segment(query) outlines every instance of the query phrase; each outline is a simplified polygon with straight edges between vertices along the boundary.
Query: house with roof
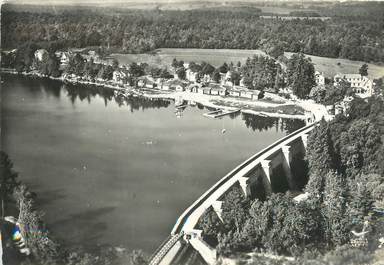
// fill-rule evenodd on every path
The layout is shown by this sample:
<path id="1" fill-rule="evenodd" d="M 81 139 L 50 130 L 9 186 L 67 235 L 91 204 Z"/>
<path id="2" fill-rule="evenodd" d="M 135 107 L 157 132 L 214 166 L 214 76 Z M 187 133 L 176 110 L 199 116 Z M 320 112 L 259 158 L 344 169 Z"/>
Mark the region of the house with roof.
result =
<path id="1" fill-rule="evenodd" d="M 170 89 L 169 85 L 166 80 L 167 79 L 161 78 L 157 78 L 155 82 L 156 82 L 158 90 L 159 89 L 164 90 L 168 90 Z"/>
<path id="2" fill-rule="evenodd" d="M 68 65 L 70 58 L 71 54 L 68 52 L 62 52 L 62 53 L 59 59 L 60 59 L 60 64 L 64 66 L 64 65 Z"/>
<path id="3" fill-rule="evenodd" d="M 335 115 L 342 114 L 346 115 L 347 111 L 350 109 L 351 103 L 353 99 L 353 97 L 345 97 L 342 101 L 335 104 L 334 107 L 334 113 Z"/>
<path id="4" fill-rule="evenodd" d="M 35 59 L 39 61 L 40 62 L 44 60 L 46 57 L 47 59 L 49 55 L 47 50 L 43 49 L 37 49 L 34 54 Z"/>
<path id="5" fill-rule="evenodd" d="M 171 79 L 173 80 L 169 80 L 163 83 L 163 86 L 168 86 L 170 90 L 180 91 L 184 91 L 187 86 L 188 82 L 178 79 Z"/>
<path id="6" fill-rule="evenodd" d="M 250 90 L 240 90 L 240 97 L 249 99 L 253 99 L 254 92 Z"/>
<path id="7" fill-rule="evenodd" d="M 157 87 L 157 84 L 152 80 L 146 76 L 143 76 L 142 78 L 141 76 L 137 82 L 137 87 L 142 88 L 147 88 L 152 89 Z"/>
<path id="8" fill-rule="evenodd" d="M 240 97 L 240 90 L 236 89 L 230 89 L 229 92 L 229 96 L 236 97 Z"/>
<path id="9" fill-rule="evenodd" d="M 211 88 L 209 87 L 204 87 L 203 90 L 203 94 L 207 95 L 211 95 Z"/>
<path id="10" fill-rule="evenodd" d="M 226 96 L 228 92 L 228 89 L 226 87 L 219 85 L 218 85 L 215 84 L 211 86 L 211 90 L 210 94 L 213 95 Z"/>
<path id="11" fill-rule="evenodd" d="M 320 86 L 324 86 L 325 84 L 325 75 L 324 77 L 323 73 L 321 73 L 318 71 L 316 71 L 315 74 L 315 80 L 316 84 Z"/>
<path id="12" fill-rule="evenodd" d="M 239 82 L 239 84 L 241 87 L 245 87 L 244 81 L 244 77 L 242 77 Z"/>
<path id="13" fill-rule="evenodd" d="M 208 83 L 212 81 L 210 80 L 212 80 L 210 75 L 206 74 L 203 74 L 205 75 L 201 78 L 201 82 L 204 83 Z"/>
<path id="14" fill-rule="evenodd" d="M 198 72 L 196 72 L 190 69 L 187 69 L 186 72 L 186 79 L 191 82 L 197 82 L 198 78 Z"/>
<path id="15" fill-rule="evenodd" d="M 181 92 L 185 91 L 185 87 L 181 85 L 177 85 L 174 87 L 176 92 Z"/>
<path id="16" fill-rule="evenodd" d="M 114 71 L 113 70 L 113 75 L 112 80 L 116 83 L 118 83 L 123 84 L 126 78 L 130 75 L 128 71 L 124 69 L 118 69 Z"/>
<path id="17" fill-rule="evenodd" d="M 359 74 L 338 74 L 334 76 L 334 86 L 338 85 L 341 80 L 345 80 L 351 84 L 351 88 L 353 89 L 355 93 L 359 95 L 359 96 L 366 97 L 372 96 L 374 92 L 373 87 L 373 81 L 366 76 L 363 76 Z"/>
<path id="18" fill-rule="evenodd" d="M 186 87 L 186 91 L 193 93 L 198 93 L 198 88 L 201 87 L 201 84 L 194 83 L 192 84 L 191 84 Z"/>
<path id="19" fill-rule="evenodd" d="M 226 73 L 220 73 L 220 81 L 221 79 L 220 83 L 223 85 L 232 86 L 235 84 L 232 81 L 231 77 L 232 73 L 233 72 L 229 71 Z"/>
<path id="20" fill-rule="evenodd" d="M 62 66 L 68 65 L 70 58 L 70 57 L 72 54 L 72 53 L 65 51 L 57 51 L 56 53 L 55 51 L 55 56 L 59 59 L 61 67 Z"/>
<path id="21" fill-rule="evenodd" d="M 169 84 L 168 84 L 165 82 L 160 82 L 162 83 L 158 84 L 158 88 L 162 90 L 170 90 L 170 88 Z"/>
<path id="22" fill-rule="evenodd" d="M 204 87 L 198 87 L 197 89 L 197 93 L 200 94 L 204 94 Z"/>

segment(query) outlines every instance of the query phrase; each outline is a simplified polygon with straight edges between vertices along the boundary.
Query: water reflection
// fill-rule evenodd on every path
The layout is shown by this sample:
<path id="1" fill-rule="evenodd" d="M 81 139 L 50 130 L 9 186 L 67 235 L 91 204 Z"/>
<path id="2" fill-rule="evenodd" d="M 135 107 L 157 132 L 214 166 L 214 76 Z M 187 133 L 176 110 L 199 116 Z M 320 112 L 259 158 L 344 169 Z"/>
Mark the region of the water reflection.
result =
<path id="1" fill-rule="evenodd" d="M 134 95 L 122 96 L 116 96 L 112 89 L 94 86 L 83 86 L 67 84 L 61 86 L 62 89 L 67 91 L 67 94 L 73 104 L 78 97 L 81 102 L 85 99 L 89 102 L 97 95 L 103 98 L 106 106 L 107 106 L 108 102 L 114 100 L 119 107 L 129 106 L 131 112 L 148 109 L 158 108 L 166 108 L 171 104 L 170 100 L 149 98 Z M 232 119 L 237 119 L 241 114 L 246 126 L 254 131 L 265 131 L 275 127 L 277 131 L 283 131 L 289 133 L 291 133 L 305 125 L 304 121 L 296 119 L 287 119 L 259 116 L 251 114 L 237 112 L 227 115 Z M 186 103 L 181 107 L 176 108 L 175 114 L 178 118 L 182 117 L 182 113 L 187 107 Z M 216 110 L 214 108 L 205 106 L 199 103 L 196 104 L 198 109 L 210 111 Z M 60 91 L 55 91 L 53 95 L 59 95 Z M 45 85 L 44 89 L 48 89 Z"/>
<path id="2" fill-rule="evenodd" d="M 276 131 L 284 131 L 288 133 L 288 134 L 291 133 L 304 126 L 305 124 L 303 120 L 295 119 L 288 119 L 269 117 L 258 116 L 256 115 L 246 113 L 242 113 L 242 118 L 244 121 L 246 126 L 254 131 L 264 131 L 270 129 L 274 127 L 276 128 Z"/>
<path id="3" fill-rule="evenodd" d="M 107 88 L 95 86 L 84 86 L 65 84 L 61 86 L 62 89 L 67 91 L 67 95 L 70 99 L 73 104 L 77 98 L 82 101 L 86 99 L 90 104 L 92 99 L 96 96 L 103 98 L 106 106 L 113 100 L 119 107 L 128 106 L 131 112 L 153 108 L 165 108 L 169 106 L 170 102 L 166 100 L 158 99 L 154 99 L 136 96 L 132 95 L 124 97 L 114 95 L 114 90 Z"/>
<path id="4" fill-rule="evenodd" d="M 113 89 L 97 86 L 76 84 L 64 83 L 58 81 L 47 79 L 41 79 L 13 77 L 9 76 L 12 80 L 14 78 L 24 83 L 28 83 L 27 87 L 32 94 L 43 92 L 47 95 L 58 98 L 62 95 L 66 95 L 74 105 L 77 100 L 83 101 L 86 100 L 89 104 L 96 97 L 101 97 L 104 101 L 106 107 L 112 100 L 120 107 L 129 107 L 131 112 L 138 111 L 138 110 L 166 108 L 171 104 L 171 101 L 163 99 L 154 99 L 133 95 L 123 96 L 115 95 Z M 241 115 L 247 128 L 249 128 L 254 131 L 266 131 L 274 127 L 276 128 L 276 131 L 282 131 L 287 133 L 291 133 L 305 125 L 304 121 L 296 119 L 287 119 L 268 117 L 259 116 L 251 114 L 237 112 L 221 118 L 225 119 L 229 116 L 230 119 L 235 119 Z M 212 111 L 216 108 L 207 107 L 199 103 L 193 103 L 193 105 L 187 107 L 196 107 L 201 110 Z M 175 115 L 180 118 L 183 112 L 186 108 L 188 104 L 183 104 L 182 108 L 175 108 Z"/>
<path id="5" fill-rule="evenodd" d="M 114 95 L 113 90 L 107 88 L 95 86 L 88 86 L 68 84 L 64 84 L 59 88 L 66 91 L 68 96 L 73 104 L 75 103 L 76 99 L 78 99 L 82 101 L 86 99 L 89 103 L 91 103 L 91 99 L 95 97 L 95 96 L 99 96 L 103 98 L 104 100 L 105 106 L 107 106 L 109 101 L 113 99 Z"/>

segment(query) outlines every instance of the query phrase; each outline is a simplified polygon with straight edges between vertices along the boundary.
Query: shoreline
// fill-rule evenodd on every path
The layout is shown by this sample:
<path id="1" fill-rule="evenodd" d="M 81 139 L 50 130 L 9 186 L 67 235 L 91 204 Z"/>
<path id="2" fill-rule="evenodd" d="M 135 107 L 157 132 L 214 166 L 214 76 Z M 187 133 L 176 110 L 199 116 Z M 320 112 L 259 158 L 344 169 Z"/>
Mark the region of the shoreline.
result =
<path id="1" fill-rule="evenodd" d="M 307 120 L 309 117 L 308 113 L 298 114 L 283 113 L 285 111 L 278 108 L 288 106 L 298 107 L 304 110 L 304 112 L 313 112 L 306 107 L 305 104 L 300 104 L 300 102 L 280 103 L 261 101 L 256 101 L 232 97 L 224 97 L 216 95 L 211 95 L 199 94 L 185 91 L 181 92 L 173 91 L 163 91 L 156 89 L 151 89 L 147 88 L 143 91 L 137 91 L 137 89 L 133 87 L 122 87 L 117 84 L 116 85 L 80 80 L 74 80 L 61 76 L 59 77 L 45 76 L 35 72 L 18 72 L 14 69 L 5 68 L 1 68 L 0 72 L 8 74 L 19 75 L 30 77 L 47 78 L 53 80 L 60 81 L 64 83 L 87 85 L 101 87 L 114 90 L 115 91 L 125 91 L 127 90 L 133 94 L 147 98 L 152 98 L 174 100 L 175 102 L 179 100 L 184 100 L 198 103 L 206 107 L 224 110 L 230 110 L 239 109 L 243 113 L 266 117 L 281 118 Z M 275 112 L 267 111 L 275 107 Z M 223 105 L 216 101 L 222 101 Z"/>

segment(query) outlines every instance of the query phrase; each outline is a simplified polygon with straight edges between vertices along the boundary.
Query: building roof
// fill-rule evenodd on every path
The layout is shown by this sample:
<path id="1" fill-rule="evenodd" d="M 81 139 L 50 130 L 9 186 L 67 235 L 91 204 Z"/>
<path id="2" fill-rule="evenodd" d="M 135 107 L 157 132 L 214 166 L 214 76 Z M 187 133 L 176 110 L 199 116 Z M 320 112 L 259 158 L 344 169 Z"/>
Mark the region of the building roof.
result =
<path id="1" fill-rule="evenodd" d="M 336 73 L 335 78 L 339 78 L 354 79 L 359 79 L 363 77 L 364 76 L 362 76 L 359 74 L 337 74 Z"/>
<path id="2" fill-rule="evenodd" d="M 148 76 L 142 76 L 144 77 L 140 77 L 138 81 L 141 81 L 145 83 L 146 84 L 154 84 L 155 82 L 147 77 Z"/>
<path id="3" fill-rule="evenodd" d="M 179 79 L 172 79 L 167 81 L 166 80 L 165 84 L 170 86 L 174 85 L 172 86 L 176 86 L 179 85 L 184 87 L 187 86 L 187 82 L 183 81 Z"/>

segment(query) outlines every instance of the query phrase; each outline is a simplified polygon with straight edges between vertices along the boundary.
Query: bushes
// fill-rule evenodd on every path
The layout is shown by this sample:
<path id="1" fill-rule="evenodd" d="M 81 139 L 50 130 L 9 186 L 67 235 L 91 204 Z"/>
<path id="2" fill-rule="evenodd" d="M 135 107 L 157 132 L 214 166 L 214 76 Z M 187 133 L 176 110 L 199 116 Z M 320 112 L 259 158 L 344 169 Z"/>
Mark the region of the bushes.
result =
<path id="1" fill-rule="evenodd" d="M 19 210 L 19 214 L 18 221 L 20 227 L 21 233 L 26 242 L 26 244 L 31 251 L 34 257 L 39 260 L 51 262 L 57 261 L 60 257 L 59 252 L 59 245 L 49 238 L 48 232 L 45 227 L 42 218 L 43 214 L 36 210 L 35 203 L 32 194 L 28 190 L 25 185 L 21 185 L 14 189 L 14 197 L 16 201 L 16 205 Z"/>
<path id="2" fill-rule="evenodd" d="M 219 244 L 217 249 L 219 254 L 224 256 L 228 256 L 236 252 L 250 251 L 254 249 L 264 249 L 270 252 L 286 255 L 291 255 L 298 256 L 311 244 L 316 244 L 316 242 L 320 242 L 321 226 L 318 221 L 320 219 L 320 213 L 312 202 L 296 204 L 292 199 L 292 196 L 288 194 L 274 194 L 266 201 L 262 202 L 258 200 L 254 200 L 251 204 L 249 211 L 243 215 L 245 220 L 243 226 L 238 230 L 234 226 L 229 228 L 226 233 L 219 234 L 218 239 Z M 227 208 L 223 210 L 223 215 L 235 210 L 234 207 L 231 211 Z"/>

